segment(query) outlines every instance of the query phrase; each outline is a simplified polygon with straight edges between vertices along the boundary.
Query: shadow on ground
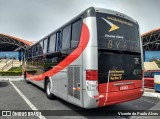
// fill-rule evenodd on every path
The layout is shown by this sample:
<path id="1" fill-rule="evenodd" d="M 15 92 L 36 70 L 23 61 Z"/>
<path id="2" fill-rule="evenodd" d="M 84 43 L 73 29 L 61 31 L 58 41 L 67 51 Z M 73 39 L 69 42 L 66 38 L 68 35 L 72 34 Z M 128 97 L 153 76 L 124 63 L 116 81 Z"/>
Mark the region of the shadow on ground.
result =
<path id="1" fill-rule="evenodd" d="M 0 88 L 3 87 L 7 87 L 9 84 L 9 82 L 4 82 L 0 81 Z"/>

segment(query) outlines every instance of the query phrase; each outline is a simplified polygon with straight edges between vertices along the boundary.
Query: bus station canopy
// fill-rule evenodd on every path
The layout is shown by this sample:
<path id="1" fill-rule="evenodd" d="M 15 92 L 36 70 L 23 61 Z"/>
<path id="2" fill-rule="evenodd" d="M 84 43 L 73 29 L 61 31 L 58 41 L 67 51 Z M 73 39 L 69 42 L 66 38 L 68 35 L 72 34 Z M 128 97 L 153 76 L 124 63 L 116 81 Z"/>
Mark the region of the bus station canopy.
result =
<path id="1" fill-rule="evenodd" d="M 143 49 L 146 50 L 154 51 L 155 50 L 160 50 L 160 28 L 159 28 L 152 30 L 143 34 L 142 34 L 141 38 L 142 38 Z"/>
<path id="2" fill-rule="evenodd" d="M 16 38 L 16 37 L 0 33 L 0 51 L 23 51 L 24 50 L 33 44 L 32 42 L 24 40 L 20 38 Z"/>

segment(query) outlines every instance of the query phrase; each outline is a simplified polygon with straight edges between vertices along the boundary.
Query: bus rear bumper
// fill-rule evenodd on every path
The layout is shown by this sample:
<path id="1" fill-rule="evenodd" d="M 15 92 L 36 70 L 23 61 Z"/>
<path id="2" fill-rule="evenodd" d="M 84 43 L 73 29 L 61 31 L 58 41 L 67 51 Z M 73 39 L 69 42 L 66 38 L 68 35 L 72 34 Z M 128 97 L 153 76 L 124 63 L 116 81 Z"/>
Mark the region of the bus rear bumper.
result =
<path id="1" fill-rule="evenodd" d="M 140 98 L 143 94 L 143 92 L 142 88 L 137 88 L 139 89 L 135 89 L 124 91 L 115 92 L 105 93 L 100 93 L 100 95 L 103 95 L 102 98 L 99 98 L 99 105 L 98 105 L 99 107 L 111 105 L 119 103 L 125 102 L 136 99 Z"/>

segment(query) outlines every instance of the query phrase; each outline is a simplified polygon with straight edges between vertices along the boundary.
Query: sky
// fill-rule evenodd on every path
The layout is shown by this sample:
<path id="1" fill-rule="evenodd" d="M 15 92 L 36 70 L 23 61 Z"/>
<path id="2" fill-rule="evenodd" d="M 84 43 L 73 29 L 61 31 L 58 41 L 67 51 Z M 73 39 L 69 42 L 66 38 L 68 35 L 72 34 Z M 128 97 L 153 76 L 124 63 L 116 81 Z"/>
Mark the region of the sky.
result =
<path id="1" fill-rule="evenodd" d="M 146 62 L 148 62 L 152 60 L 153 59 L 160 59 L 160 51 L 145 51 L 145 58 L 144 58 Z"/>
<path id="2" fill-rule="evenodd" d="M 5 55 L 7 59 L 11 58 L 15 57 L 14 58 L 18 59 L 19 55 L 19 53 L 17 52 L 0 52 L 0 59 L 2 57 L 3 59 Z"/>
<path id="3" fill-rule="evenodd" d="M 105 8 L 118 11 L 123 13 L 131 17 L 137 21 L 139 21 L 138 22 L 140 26 L 140 33 L 142 34 L 151 30 L 158 28 L 160 28 L 160 17 L 159 13 L 160 9 L 159 4 L 160 6 L 160 0 L 0 0 L 0 33 L 2 33 L 10 35 L 31 41 L 37 41 L 41 39 L 48 34 L 52 32 L 59 27 L 89 7 L 93 6 L 96 7 Z"/>

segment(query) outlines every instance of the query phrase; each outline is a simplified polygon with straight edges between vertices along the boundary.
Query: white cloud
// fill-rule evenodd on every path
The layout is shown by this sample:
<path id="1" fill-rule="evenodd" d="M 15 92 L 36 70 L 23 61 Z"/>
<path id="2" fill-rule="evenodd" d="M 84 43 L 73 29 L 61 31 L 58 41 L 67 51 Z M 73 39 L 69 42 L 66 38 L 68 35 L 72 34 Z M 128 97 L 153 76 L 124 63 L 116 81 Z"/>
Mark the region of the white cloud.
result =
<path id="1" fill-rule="evenodd" d="M 23 38 L 23 39 L 35 41 L 40 39 L 44 36 L 51 32 L 74 17 L 87 8 L 91 6 L 93 6 L 105 8 L 119 11 L 124 13 L 130 16 L 138 21 L 140 25 L 141 33 L 143 33 L 158 27 L 160 26 L 159 8 L 160 2 L 159 0 L 84 0 L 86 1 L 78 0 L 44 0 L 0 0 L 0 16 L 1 14 L 0 23 L 0 33 L 3 33 Z"/>

